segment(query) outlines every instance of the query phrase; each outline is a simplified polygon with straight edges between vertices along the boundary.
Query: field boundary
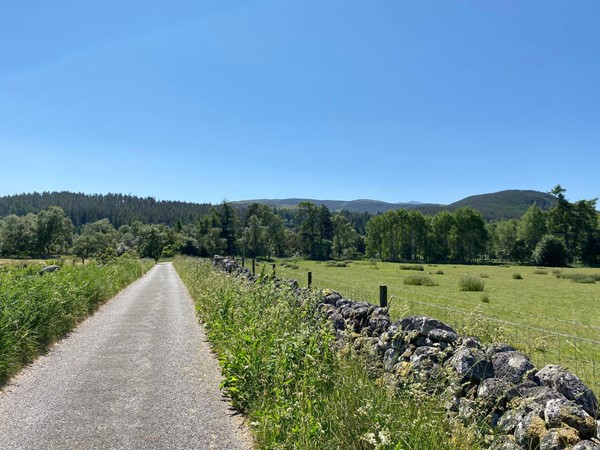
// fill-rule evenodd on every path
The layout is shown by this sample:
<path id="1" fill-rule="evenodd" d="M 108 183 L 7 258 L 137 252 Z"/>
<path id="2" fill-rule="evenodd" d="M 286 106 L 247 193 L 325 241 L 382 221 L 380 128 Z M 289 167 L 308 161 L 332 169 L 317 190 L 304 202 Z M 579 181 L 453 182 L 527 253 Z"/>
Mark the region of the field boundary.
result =
<path id="1" fill-rule="evenodd" d="M 411 299 L 394 289 L 389 287 L 390 303 L 394 306 L 401 302 L 399 307 L 403 314 L 418 314 L 429 315 L 439 320 L 447 322 L 462 334 L 475 335 L 484 341 L 503 341 L 528 354 L 537 365 L 556 364 L 563 366 L 577 375 L 596 393 L 600 395 L 600 340 L 589 339 L 522 323 L 488 316 L 476 308 L 467 310 L 434 303 Z M 379 302 L 379 292 L 312 275 L 312 286 L 316 288 L 331 289 L 341 292 L 348 298 L 375 303 Z M 573 321 L 563 321 L 579 326 L 596 330 L 600 328 Z M 587 358 L 584 353 L 593 355 Z M 523 315 L 521 311 L 514 312 Z M 532 314 L 534 318 L 540 316 Z M 546 319 L 552 318 L 541 316 Z M 500 310 L 505 308 L 494 308 Z"/>

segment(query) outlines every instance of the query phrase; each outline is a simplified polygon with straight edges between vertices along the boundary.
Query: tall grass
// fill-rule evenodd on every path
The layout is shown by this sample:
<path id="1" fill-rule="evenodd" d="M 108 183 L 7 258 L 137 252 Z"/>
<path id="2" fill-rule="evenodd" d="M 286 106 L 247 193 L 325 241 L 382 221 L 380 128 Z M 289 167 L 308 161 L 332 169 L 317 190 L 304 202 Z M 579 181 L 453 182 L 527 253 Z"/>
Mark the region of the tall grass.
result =
<path id="1" fill-rule="evenodd" d="M 421 274 L 416 274 L 405 277 L 403 281 L 405 285 L 422 286 L 437 286 L 438 284 L 431 277 Z"/>
<path id="2" fill-rule="evenodd" d="M 579 283 L 589 284 L 593 284 L 596 282 L 600 282 L 600 273 L 577 273 L 577 272 L 566 274 L 562 272 L 556 274 L 556 278 L 562 278 L 569 279 L 574 282 Z"/>
<path id="3" fill-rule="evenodd" d="M 152 263 L 124 257 L 101 266 L 92 263 L 84 266 L 64 266 L 59 271 L 39 276 L 40 266 L 21 267 L 7 266 L 0 269 L 0 386 L 21 368 L 42 353 L 53 343 L 70 331 L 83 319 L 96 310 L 98 306 L 141 275 L 151 267 Z"/>
<path id="4" fill-rule="evenodd" d="M 401 264 L 398 266 L 398 270 L 407 270 L 420 271 L 424 271 L 424 266 L 420 264 Z"/>
<path id="5" fill-rule="evenodd" d="M 462 276 L 459 280 L 459 291 L 483 291 L 485 284 L 484 280 L 480 277 L 471 275 Z"/>
<path id="6" fill-rule="evenodd" d="M 339 449 L 469 449 L 477 447 L 468 431 L 446 420 L 443 408 L 432 398 L 415 398 L 406 393 L 396 396 L 368 376 L 363 361 L 349 352 L 335 352 L 334 338 L 329 325 L 317 311 L 318 296 L 314 293 L 298 294 L 290 288 L 275 289 L 270 283 L 250 285 L 216 272 L 207 264 L 194 259 L 176 258 L 174 264 L 194 299 L 220 361 L 224 378 L 222 385 L 229 394 L 235 407 L 248 415 L 259 448 L 316 450 Z"/>

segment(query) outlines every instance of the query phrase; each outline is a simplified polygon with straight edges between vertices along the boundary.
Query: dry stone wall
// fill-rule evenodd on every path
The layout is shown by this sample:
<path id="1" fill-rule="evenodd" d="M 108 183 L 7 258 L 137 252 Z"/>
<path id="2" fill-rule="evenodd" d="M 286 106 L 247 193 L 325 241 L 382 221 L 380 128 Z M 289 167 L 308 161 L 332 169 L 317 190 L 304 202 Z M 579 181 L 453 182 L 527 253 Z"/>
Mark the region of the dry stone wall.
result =
<path id="1" fill-rule="evenodd" d="M 414 388 L 437 393 L 444 401 L 448 414 L 459 418 L 466 423 L 486 424 L 497 435 L 490 447 L 497 450 L 537 449 L 542 450 L 600 450 L 600 413 L 598 401 L 593 391 L 576 376 L 558 365 L 550 365 L 537 369 L 528 356 L 503 343 L 484 344 L 474 337 L 461 336 L 448 325 L 433 318 L 415 315 L 391 321 L 388 309 L 367 303 L 343 298 L 339 292 L 325 291 L 318 307 L 329 320 L 340 342 L 346 343 L 364 355 L 373 368 L 382 372 L 385 379 L 399 389 Z M 231 259 L 215 256 L 212 263 L 224 271 L 256 281 L 257 277 Z M 287 282 L 297 289 L 297 284 L 292 280 Z M 278 285 L 284 280 L 275 279 Z"/>

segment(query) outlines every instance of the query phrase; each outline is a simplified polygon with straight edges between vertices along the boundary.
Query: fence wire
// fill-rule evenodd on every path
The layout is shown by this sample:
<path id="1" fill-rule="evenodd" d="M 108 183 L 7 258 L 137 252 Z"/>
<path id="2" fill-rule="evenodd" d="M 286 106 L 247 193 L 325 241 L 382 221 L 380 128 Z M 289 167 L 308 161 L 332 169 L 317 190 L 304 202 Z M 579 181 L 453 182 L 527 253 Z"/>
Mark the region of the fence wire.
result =
<path id="1" fill-rule="evenodd" d="M 458 332 L 463 335 L 475 336 L 485 343 L 498 342 L 505 342 L 528 355 L 538 368 L 548 364 L 559 364 L 574 373 L 598 395 L 600 391 L 600 340 L 586 338 L 559 331 L 531 325 L 515 320 L 505 320 L 487 315 L 482 306 L 461 302 L 462 308 L 453 307 L 433 302 L 418 301 L 410 298 L 400 290 L 388 287 L 389 302 L 391 317 L 396 318 L 412 314 L 428 315 L 449 324 Z M 346 298 L 358 301 L 368 301 L 375 304 L 379 303 L 379 290 L 366 288 L 312 275 L 312 287 L 323 289 L 327 288 L 338 291 Z M 514 311 L 503 308 L 490 308 L 487 304 L 485 309 L 514 313 L 515 317 L 525 317 L 531 321 L 538 321 L 562 323 L 576 327 L 576 331 L 585 332 L 589 330 L 592 336 L 598 335 L 599 327 L 545 316 L 529 315 L 521 311 Z"/>

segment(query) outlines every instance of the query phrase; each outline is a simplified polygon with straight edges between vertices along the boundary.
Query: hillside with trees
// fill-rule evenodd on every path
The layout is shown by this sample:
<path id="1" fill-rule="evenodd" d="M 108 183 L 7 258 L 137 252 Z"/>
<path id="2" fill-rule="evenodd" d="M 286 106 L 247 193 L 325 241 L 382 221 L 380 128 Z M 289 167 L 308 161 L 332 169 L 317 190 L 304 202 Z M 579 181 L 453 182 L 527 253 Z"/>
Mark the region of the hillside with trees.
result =
<path id="1" fill-rule="evenodd" d="M 76 228 L 88 223 L 103 219 L 107 219 L 116 227 L 131 223 L 136 220 L 146 223 L 165 224 L 173 227 L 177 222 L 192 222 L 206 215 L 210 209 L 210 204 L 200 204 L 176 201 L 158 201 L 151 197 L 142 198 L 131 195 L 117 194 L 89 194 L 65 192 L 44 192 L 40 193 L 22 194 L 0 197 L 0 217 L 12 214 L 22 216 L 31 213 L 35 214 L 52 206 L 57 206 L 63 209 Z"/>
<path id="2" fill-rule="evenodd" d="M 557 200 L 552 194 L 528 190 L 507 190 L 501 192 L 471 196 L 447 206 L 448 210 L 453 211 L 460 208 L 470 207 L 480 212 L 486 220 L 496 220 L 513 219 L 521 217 L 531 205 L 535 204 L 542 210 L 548 210 L 556 204 Z"/>

